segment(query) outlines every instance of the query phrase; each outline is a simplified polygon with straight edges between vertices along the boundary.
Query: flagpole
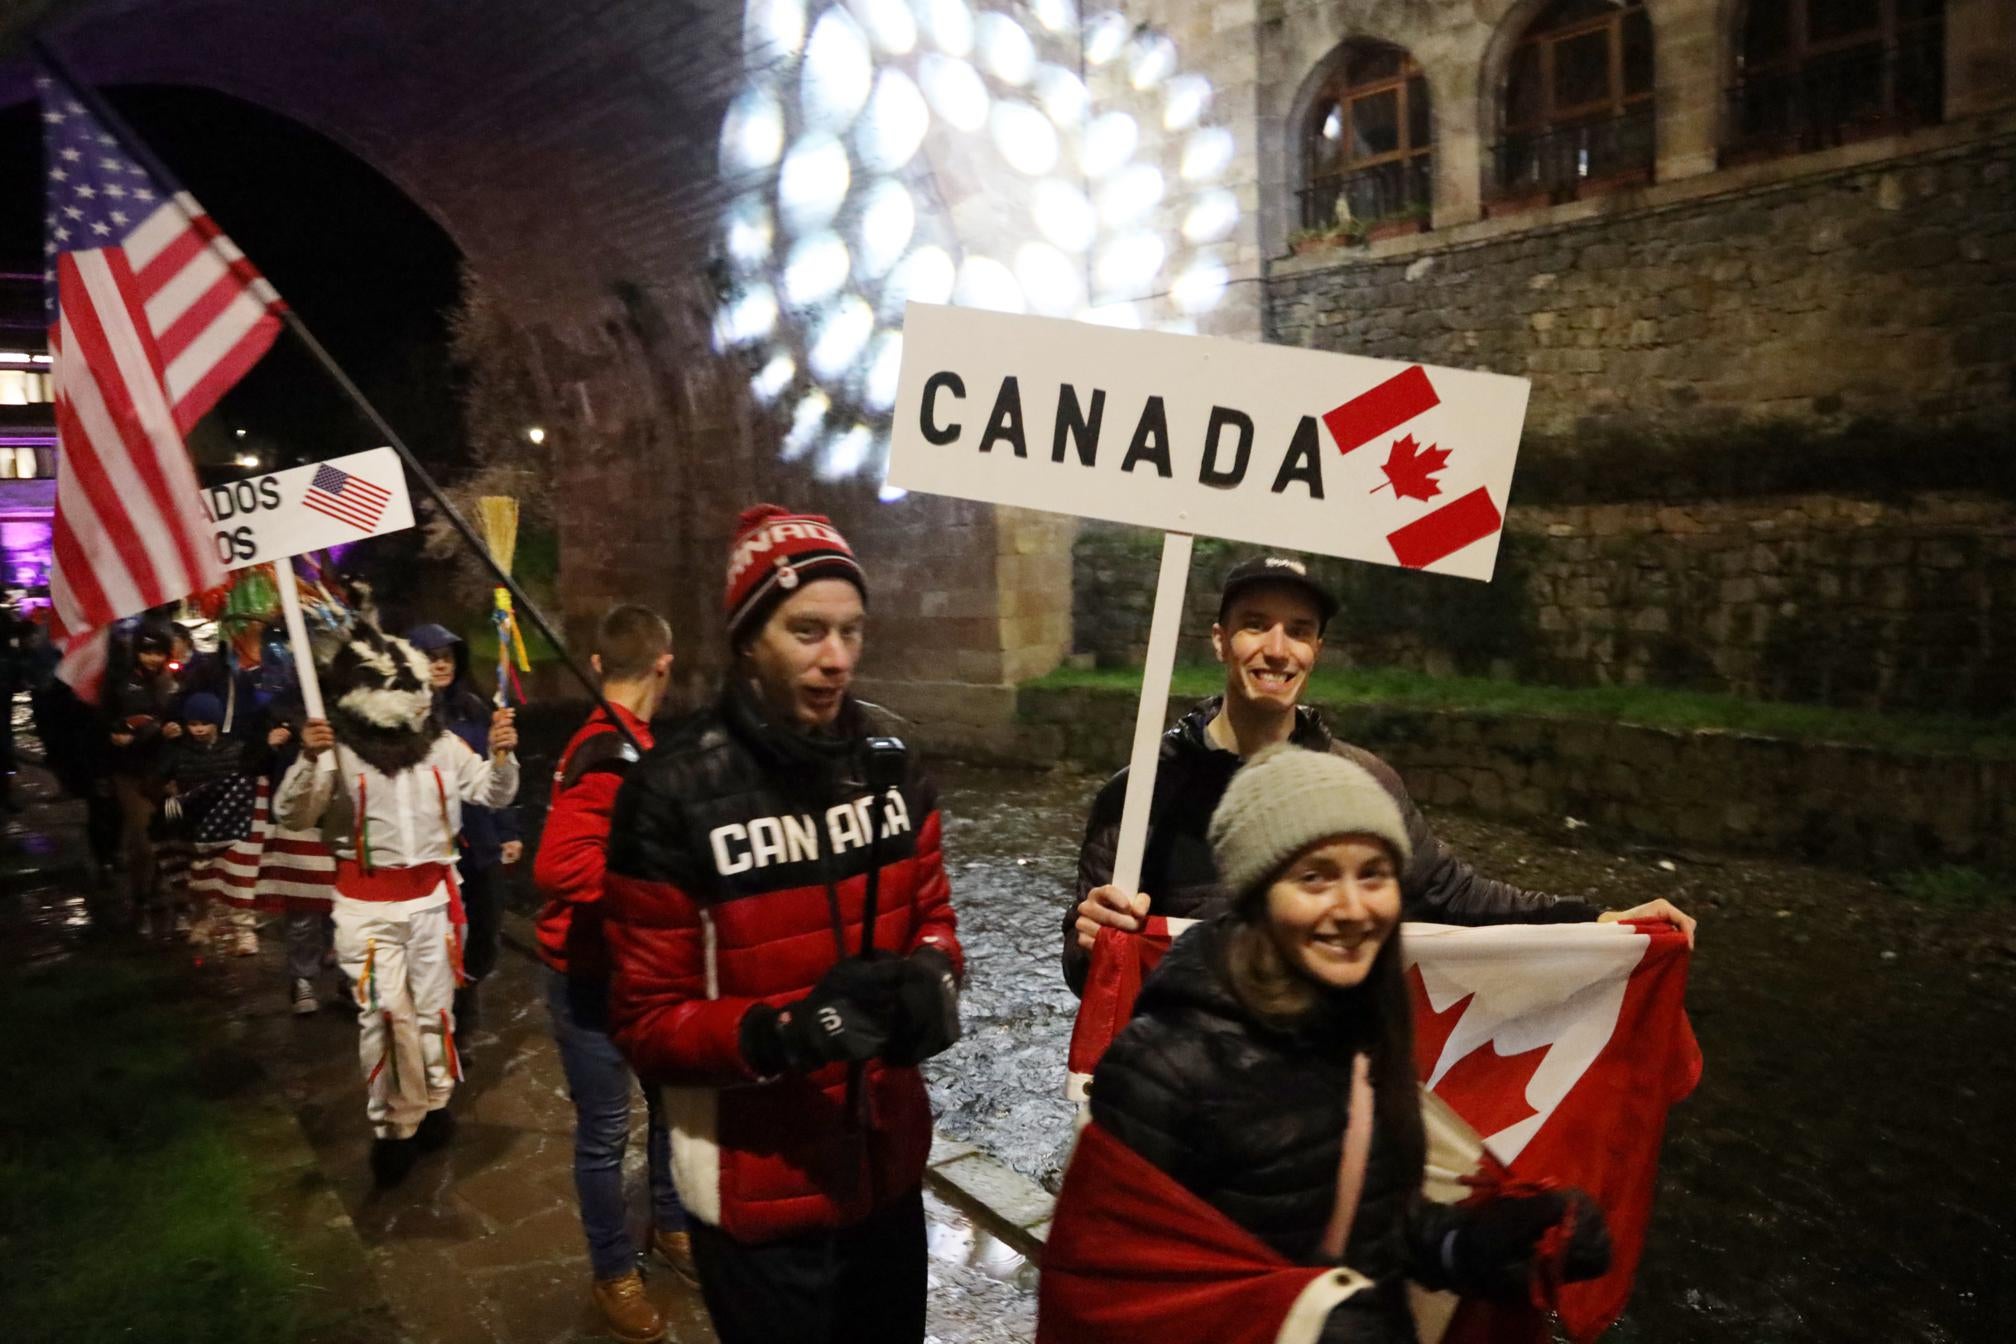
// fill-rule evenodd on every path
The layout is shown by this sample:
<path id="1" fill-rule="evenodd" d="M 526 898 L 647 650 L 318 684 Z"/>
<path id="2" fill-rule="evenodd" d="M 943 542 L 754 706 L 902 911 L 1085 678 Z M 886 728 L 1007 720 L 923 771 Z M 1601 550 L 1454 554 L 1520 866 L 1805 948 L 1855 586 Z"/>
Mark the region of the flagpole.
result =
<path id="1" fill-rule="evenodd" d="M 499 563 L 393 427 L 289 306 L 283 304 L 279 318 L 404 463 L 429 497 L 513 599 L 516 608 L 524 612 L 627 743 L 641 755 L 643 746 L 617 713 L 594 679 L 587 674 L 531 599 Z M 52 69 L 144 168 L 173 194 L 187 194 L 180 181 L 133 131 L 90 83 L 81 78 L 44 35 L 37 34 L 30 40 L 37 57 Z"/>

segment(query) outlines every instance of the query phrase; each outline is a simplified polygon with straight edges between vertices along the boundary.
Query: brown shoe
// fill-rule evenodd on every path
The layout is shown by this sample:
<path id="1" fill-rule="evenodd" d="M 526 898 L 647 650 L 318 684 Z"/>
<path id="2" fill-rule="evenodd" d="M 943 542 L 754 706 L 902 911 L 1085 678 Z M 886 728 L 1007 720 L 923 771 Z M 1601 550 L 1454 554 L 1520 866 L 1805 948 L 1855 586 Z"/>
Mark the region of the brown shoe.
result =
<path id="1" fill-rule="evenodd" d="M 591 1297 L 602 1314 L 612 1336 L 623 1344 L 654 1344 L 663 1339 L 666 1327 L 663 1317 L 646 1296 L 641 1274 L 634 1270 L 613 1279 L 597 1280 L 592 1286 Z"/>
<path id="2" fill-rule="evenodd" d="M 653 1227 L 649 1236 L 649 1250 L 674 1271 L 690 1286 L 698 1287 L 698 1279 L 690 1234 L 685 1231 L 664 1231 Z"/>

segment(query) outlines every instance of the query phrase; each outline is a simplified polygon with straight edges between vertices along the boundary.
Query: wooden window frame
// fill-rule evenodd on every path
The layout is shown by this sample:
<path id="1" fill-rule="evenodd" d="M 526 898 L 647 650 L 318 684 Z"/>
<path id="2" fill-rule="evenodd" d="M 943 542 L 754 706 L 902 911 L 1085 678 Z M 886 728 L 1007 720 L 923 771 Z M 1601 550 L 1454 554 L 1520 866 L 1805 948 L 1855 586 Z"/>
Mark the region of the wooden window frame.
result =
<path id="1" fill-rule="evenodd" d="M 1433 154 L 1434 134 L 1432 99 L 1429 111 L 1429 137 L 1426 145 L 1411 144 L 1412 121 L 1408 87 L 1415 78 L 1425 79 L 1425 72 L 1409 51 L 1390 43 L 1357 40 L 1349 43 L 1332 76 L 1325 81 L 1311 109 L 1304 136 L 1306 179 L 1311 182 L 1326 176 L 1344 177 L 1389 163 L 1401 163 Z M 1322 135 L 1323 109 L 1334 107 L 1341 113 L 1343 132 L 1340 139 L 1348 149 L 1351 124 L 1351 104 L 1387 93 L 1395 93 L 1398 139 L 1397 149 L 1325 167 L 1317 162 L 1318 154 L 1327 143 Z M 1346 84 L 1345 72 L 1350 62 L 1349 46 L 1359 43 L 1389 48 L 1400 56 L 1399 74 L 1363 84 Z"/>
<path id="2" fill-rule="evenodd" d="M 1515 123 L 1505 119 L 1510 110 L 1504 94 L 1500 94 L 1501 132 L 1505 135 L 1541 134 L 1594 121 L 1620 117 L 1655 100 L 1656 83 L 1635 95 L 1624 90 L 1625 66 L 1623 26 L 1627 19 L 1644 11 L 1643 3 L 1621 5 L 1615 10 L 1541 33 L 1526 32 L 1513 49 L 1512 63 L 1516 63 L 1520 52 L 1529 49 L 1539 50 L 1539 77 L 1543 106 L 1537 120 Z M 1555 106 L 1555 46 L 1607 30 L 1607 91 L 1604 98 L 1566 108 Z M 1545 11 L 1535 19 L 1535 26 L 1545 15 Z"/>
<path id="3" fill-rule="evenodd" d="M 1433 202 L 1434 114 L 1424 68 L 1406 48 L 1375 38 L 1356 38 L 1345 43 L 1302 121 L 1299 145 L 1302 173 L 1298 210 L 1305 232 L 1326 233 L 1336 228 L 1335 211 L 1360 179 L 1371 179 L 1373 193 L 1387 196 L 1385 213 L 1360 219 L 1365 231 L 1358 236 L 1375 238 L 1426 229 Z M 1395 148 L 1344 160 L 1352 145 L 1353 109 L 1357 103 L 1390 96 L 1394 102 Z M 1397 72 L 1357 83 L 1350 82 L 1348 73 L 1358 52 L 1387 52 L 1398 60 Z M 1333 112 L 1340 120 L 1340 139 L 1334 143 L 1323 135 L 1324 124 Z M 1417 112 L 1425 114 L 1426 138 L 1416 143 L 1412 129 Z M 1418 80 L 1423 94 L 1418 107 L 1410 91 Z"/>
<path id="4" fill-rule="evenodd" d="M 1878 17 L 1872 26 L 1815 43 L 1810 37 L 1812 0 L 1749 0 L 1734 17 L 1731 117 L 1734 124 L 1734 101 L 1755 86 L 1797 80 L 1831 59 L 1871 47 L 1880 53 L 1881 111 L 1865 124 L 1849 122 L 1801 127 L 1799 134 L 1817 139 L 1818 145 L 1783 137 L 1762 137 L 1733 142 L 1723 150 L 1725 163 L 1775 157 L 1898 129 L 1906 125 L 1897 56 L 1911 44 L 1944 31 L 1946 16 L 1943 2 L 1934 17 L 1906 20 L 1899 15 L 1899 0 L 1878 0 Z M 1787 40 L 1784 52 L 1777 57 L 1752 63 L 1746 43 L 1749 18 L 1756 3 L 1777 3 L 1787 6 Z M 1943 119 L 1943 106 L 1929 119 L 1934 123 Z M 1938 53 L 1943 68 L 1943 51 Z"/>

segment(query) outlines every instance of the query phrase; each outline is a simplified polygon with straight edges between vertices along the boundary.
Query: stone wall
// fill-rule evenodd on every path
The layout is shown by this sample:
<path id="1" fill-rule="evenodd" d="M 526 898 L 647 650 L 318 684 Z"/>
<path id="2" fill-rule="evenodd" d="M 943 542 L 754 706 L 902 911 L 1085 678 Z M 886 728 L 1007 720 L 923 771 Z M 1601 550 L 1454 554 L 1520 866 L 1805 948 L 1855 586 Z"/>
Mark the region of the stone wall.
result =
<path id="1" fill-rule="evenodd" d="M 1288 344 L 1494 371 L 1533 379 L 1527 426 L 1546 452 L 1573 453 L 1568 437 L 1599 422 L 1677 431 L 1773 417 L 1836 425 L 1859 417 L 1946 422 L 2016 414 L 2016 268 L 2010 253 L 2016 234 L 2016 127 L 1996 138 L 1653 208 L 1619 197 L 1580 220 L 1506 231 L 1455 247 L 1421 234 L 1406 247 L 1343 259 L 1314 254 L 1277 263 L 1270 273 L 1268 336 Z"/>
<path id="2" fill-rule="evenodd" d="M 1495 581 L 1487 586 L 1314 559 L 1315 570 L 1345 598 L 1324 654 L 1331 666 L 1401 666 L 1439 675 L 1486 675 L 1566 685 L 1649 685 L 1860 708 L 1994 715 L 2016 706 L 2016 505 L 1977 496 L 1926 493 L 1895 501 L 1803 496 L 1672 505 L 1631 503 L 1513 509 Z M 1088 524 L 1077 543 L 1075 647 L 1102 666 L 1136 665 L 1145 648 L 1156 573 L 1154 539 L 1132 529 Z M 1249 548 L 1201 544 L 1189 587 L 1181 657 L 1208 660 L 1208 636 L 1222 572 Z"/>
<path id="3" fill-rule="evenodd" d="M 1830 864 L 1902 867 L 1951 862 L 2001 867 L 2016 863 L 2016 761 L 1896 753 L 1850 744 L 1798 743 L 1724 732 L 1678 732 L 1619 723 L 1463 712 L 1392 711 L 1359 706 L 1328 715 L 1337 734 L 1380 754 L 1401 771 L 1413 796 L 1427 808 L 1447 807 L 1557 829 L 1570 817 L 1615 834 L 1666 845 L 1799 856 Z M 1018 703 L 1032 742 L 1097 772 L 1115 770 L 1127 757 L 1136 703 L 1132 691 L 1024 691 Z M 1186 707 L 1171 704 L 1171 720 Z"/>

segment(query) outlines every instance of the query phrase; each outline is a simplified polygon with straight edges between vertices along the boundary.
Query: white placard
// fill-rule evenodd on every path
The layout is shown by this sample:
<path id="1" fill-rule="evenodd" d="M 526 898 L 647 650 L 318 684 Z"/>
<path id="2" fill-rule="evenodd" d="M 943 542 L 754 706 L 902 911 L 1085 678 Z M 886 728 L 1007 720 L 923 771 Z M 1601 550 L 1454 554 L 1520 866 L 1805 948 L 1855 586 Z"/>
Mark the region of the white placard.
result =
<path id="1" fill-rule="evenodd" d="M 912 303 L 907 308 L 888 482 L 900 488 L 1488 580 L 1494 568 L 1529 388 L 1525 379 L 1250 342 L 1113 329 L 1087 323 Z"/>
<path id="2" fill-rule="evenodd" d="M 213 543 L 226 570 L 234 570 L 413 527 L 414 520 L 402 465 L 395 450 L 384 447 L 202 489 L 203 512 L 214 527 Z"/>

